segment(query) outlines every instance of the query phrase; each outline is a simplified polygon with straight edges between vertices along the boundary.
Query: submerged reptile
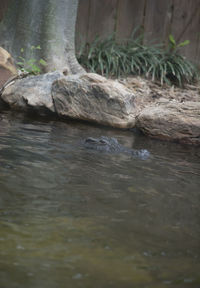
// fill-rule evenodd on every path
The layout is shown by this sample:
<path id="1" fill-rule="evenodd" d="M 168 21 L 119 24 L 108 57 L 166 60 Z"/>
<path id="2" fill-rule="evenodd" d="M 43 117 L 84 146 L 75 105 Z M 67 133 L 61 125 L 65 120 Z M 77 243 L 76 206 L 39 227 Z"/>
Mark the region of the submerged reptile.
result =
<path id="1" fill-rule="evenodd" d="M 125 147 L 118 142 L 117 139 L 111 137 L 101 136 L 100 138 L 96 138 L 90 137 L 83 140 L 83 144 L 85 148 L 100 151 L 110 153 L 124 153 L 132 155 L 132 156 L 140 158 L 144 160 L 148 158 L 150 155 L 150 154 L 146 149 L 138 150 L 132 149 Z"/>

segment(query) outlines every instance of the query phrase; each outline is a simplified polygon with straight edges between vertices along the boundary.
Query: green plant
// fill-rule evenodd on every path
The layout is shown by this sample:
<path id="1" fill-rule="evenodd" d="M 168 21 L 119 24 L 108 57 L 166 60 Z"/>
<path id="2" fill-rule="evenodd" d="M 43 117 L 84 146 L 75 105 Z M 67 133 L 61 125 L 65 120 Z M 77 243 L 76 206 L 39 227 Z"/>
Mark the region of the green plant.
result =
<path id="1" fill-rule="evenodd" d="M 33 59 L 33 54 L 35 50 L 41 50 L 41 49 L 40 45 L 36 46 L 31 46 L 30 51 L 31 51 L 30 55 L 30 59 L 25 59 L 25 57 L 21 56 L 18 57 L 20 61 L 18 62 L 17 63 L 18 66 L 20 71 L 36 75 L 41 73 L 43 67 L 47 65 L 46 61 L 42 59 L 38 60 L 37 61 L 34 57 Z M 23 56 L 24 51 L 24 47 L 23 49 L 22 47 L 20 51 Z"/>
<path id="2" fill-rule="evenodd" d="M 139 38 L 134 41 L 134 46 L 132 40 L 122 43 L 117 43 L 114 38 L 114 36 L 111 36 L 104 40 L 97 37 L 94 42 L 90 45 L 88 44 L 80 50 L 77 56 L 78 59 L 81 64 L 86 67 L 86 69 L 92 72 L 96 72 L 106 76 L 111 76 L 117 77 L 130 74 L 141 74 L 144 72 L 145 66 L 141 65 L 148 59 L 143 55 L 152 53 L 146 49 L 141 49 L 139 42 L 141 42 Z"/>
<path id="3" fill-rule="evenodd" d="M 170 34 L 169 37 L 169 44 L 168 49 L 164 50 L 163 51 L 163 57 L 160 58 L 158 62 L 158 66 L 156 67 L 158 75 L 158 76 L 161 80 L 161 83 L 165 82 L 169 84 L 176 84 L 180 86 L 183 86 L 185 82 L 186 83 L 190 83 L 194 81 L 198 78 L 198 72 L 196 67 L 189 61 L 183 56 L 179 53 L 180 48 L 181 48 L 189 44 L 190 43 L 189 39 L 177 44 L 172 34 Z"/>
<path id="4" fill-rule="evenodd" d="M 191 42 L 188 40 L 186 40 L 178 44 L 176 43 L 175 39 L 171 33 L 169 36 L 169 49 L 172 51 L 176 51 L 178 48 L 183 47 L 189 44 Z"/>
<path id="5" fill-rule="evenodd" d="M 168 85 L 174 84 L 178 86 L 182 86 L 186 83 L 191 83 L 195 81 L 198 77 L 198 73 L 197 70 L 193 64 L 187 60 L 181 55 L 177 53 L 172 53 L 167 51 L 163 53 L 161 58 L 156 60 L 157 61 L 156 65 L 152 65 L 149 70 L 149 74 L 151 75 L 152 79 L 153 80 L 158 79 L 162 86 L 164 82 L 165 83 L 170 84 Z"/>
<path id="6" fill-rule="evenodd" d="M 166 51 L 161 45 L 144 45 L 142 42 L 143 37 L 141 36 L 118 43 L 113 36 L 103 40 L 97 37 L 91 45 L 87 44 L 81 48 L 77 56 L 78 60 L 88 71 L 95 72 L 108 77 L 117 77 L 131 75 L 141 75 L 150 78 L 154 81 L 157 80 L 163 85 L 164 83 L 182 86 L 187 82 L 189 83 L 194 81 L 199 76 L 193 64 L 180 55 L 178 49 L 190 43 L 188 40 L 181 43 L 177 44 L 173 36 L 169 35 L 169 46 Z"/>

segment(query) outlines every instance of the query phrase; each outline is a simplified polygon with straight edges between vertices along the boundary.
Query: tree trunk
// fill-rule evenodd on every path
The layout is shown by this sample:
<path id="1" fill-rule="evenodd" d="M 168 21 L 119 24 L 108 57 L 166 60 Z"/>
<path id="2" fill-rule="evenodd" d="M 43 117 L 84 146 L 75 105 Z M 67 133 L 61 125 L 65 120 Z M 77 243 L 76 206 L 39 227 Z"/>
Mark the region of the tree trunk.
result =
<path id="1" fill-rule="evenodd" d="M 77 14 L 78 0 L 12 0 L 5 16 L 0 25 L 0 45 L 10 52 L 17 62 L 22 47 L 24 50 L 23 57 L 26 59 L 30 59 L 32 53 L 33 58 L 38 60 L 43 59 L 47 61 L 46 71 L 55 71 L 53 70 L 65 71 L 69 74 L 81 73 L 85 71 L 78 63 L 75 56 L 75 48 L 74 43 L 76 18 Z M 31 50 L 31 46 L 37 46 L 40 45 L 41 50 Z"/>

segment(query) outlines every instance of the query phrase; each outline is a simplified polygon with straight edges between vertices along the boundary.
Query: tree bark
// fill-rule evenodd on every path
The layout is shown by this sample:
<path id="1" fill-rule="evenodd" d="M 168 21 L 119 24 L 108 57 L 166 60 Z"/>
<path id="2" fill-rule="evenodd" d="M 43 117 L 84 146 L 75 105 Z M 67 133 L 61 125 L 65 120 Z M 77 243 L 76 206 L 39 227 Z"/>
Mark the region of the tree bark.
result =
<path id="1" fill-rule="evenodd" d="M 24 50 L 23 57 L 26 59 L 30 59 L 31 52 L 36 60 L 43 59 L 47 61 L 46 71 L 53 71 L 55 70 L 64 71 L 68 74 L 84 73 L 84 69 L 79 65 L 75 56 L 75 27 L 78 4 L 78 0 L 12 0 L 5 16 L 0 25 L 0 45 L 10 52 L 17 62 L 22 47 Z M 41 50 L 35 50 L 31 51 L 31 46 L 38 46 L 40 44 Z"/>

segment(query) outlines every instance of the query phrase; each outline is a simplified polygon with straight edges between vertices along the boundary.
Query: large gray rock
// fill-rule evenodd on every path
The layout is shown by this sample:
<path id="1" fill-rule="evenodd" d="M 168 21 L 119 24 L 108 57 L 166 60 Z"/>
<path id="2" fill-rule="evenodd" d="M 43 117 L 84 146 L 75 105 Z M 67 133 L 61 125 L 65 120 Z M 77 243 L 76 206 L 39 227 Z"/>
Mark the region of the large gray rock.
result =
<path id="1" fill-rule="evenodd" d="M 5 89 L 1 97 L 12 109 L 25 111 L 29 109 L 44 113 L 44 111 L 55 112 L 53 100 L 51 94 L 52 83 L 57 79 L 64 75 L 59 72 L 53 72 L 37 76 L 33 76 L 18 80 L 14 82 Z"/>
<path id="2" fill-rule="evenodd" d="M 159 104 L 159 103 L 152 105 L 148 106 L 144 109 L 141 112 L 138 116 L 136 126 L 140 129 L 146 134 L 155 138 L 166 140 L 175 141 L 181 143 L 189 144 L 200 145 L 200 102 L 192 102 L 188 101 L 183 103 L 176 101 L 170 101 L 166 100 Z"/>
<path id="3" fill-rule="evenodd" d="M 79 119 L 119 128 L 125 128 L 134 127 L 135 123 L 136 109 L 134 103 L 134 95 L 123 85 L 116 81 L 110 80 L 96 74 L 89 73 L 77 76 L 69 76 L 55 81 L 52 88 L 52 94 L 56 111 L 59 116 L 65 116 L 75 119 Z"/>

